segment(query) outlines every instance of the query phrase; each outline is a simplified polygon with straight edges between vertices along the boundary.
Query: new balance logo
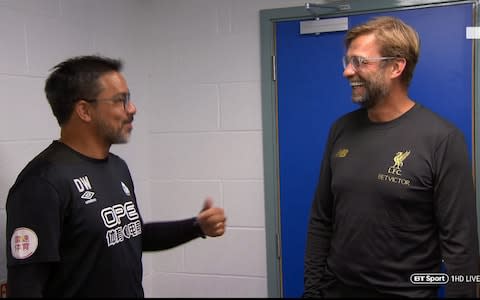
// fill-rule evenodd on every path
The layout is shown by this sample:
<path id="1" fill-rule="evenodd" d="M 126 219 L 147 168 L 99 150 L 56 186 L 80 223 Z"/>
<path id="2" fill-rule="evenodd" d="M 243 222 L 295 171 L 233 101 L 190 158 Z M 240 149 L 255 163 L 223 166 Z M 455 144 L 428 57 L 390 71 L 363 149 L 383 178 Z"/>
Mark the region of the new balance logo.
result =
<path id="1" fill-rule="evenodd" d="M 89 204 L 97 201 L 97 199 L 93 197 L 95 196 L 95 192 L 89 191 L 93 188 L 92 187 L 87 176 L 82 177 L 73 179 L 73 181 L 77 189 L 80 193 L 83 193 L 81 197 L 81 198 L 85 200 L 85 204 Z"/>

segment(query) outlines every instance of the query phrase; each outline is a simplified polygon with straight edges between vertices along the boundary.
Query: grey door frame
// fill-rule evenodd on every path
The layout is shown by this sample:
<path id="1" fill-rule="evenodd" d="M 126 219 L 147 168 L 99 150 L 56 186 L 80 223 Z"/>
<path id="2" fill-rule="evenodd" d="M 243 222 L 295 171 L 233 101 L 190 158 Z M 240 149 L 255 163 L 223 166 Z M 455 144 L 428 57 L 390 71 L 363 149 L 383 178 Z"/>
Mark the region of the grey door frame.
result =
<path id="1" fill-rule="evenodd" d="M 283 290 L 281 260 L 281 225 L 280 218 L 278 136 L 277 84 L 275 72 L 275 56 L 276 52 L 275 33 L 276 23 L 280 21 L 293 20 L 312 19 L 316 16 L 321 17 L 334 17 L 377 12 L 466 3 L 472 3 L 474 7 L 473 18 L 474 26 L 479 26 L 478 16 L 479 12 L 479 0 L 466 1 L 462 0 L 457 1 L 435 0 L 428 1 L 416 0 L 365 0 L 331 1 L 326 0 L 312 3 L 324 5 L 324 9 L 317 8 L 306 10 L 307 6 L 260 10 L 261 44 L 261 86 L 262 108 L 263 142 L 264 176 L 265 218 L 266 248 L 268 297 L 278 298 L 283 296 Z M 477 146 L 478 127 L 480 120 L 475 108 L 479 107 L 480 100 L 478 92 L 480 84 L 478 81 L 480 73 L 480 40 L 473 40 L 473 48 L 472 101 L 473 115 L 472 142 L 473 164 L 474 176 L 479 166 L 480 151 Z M 480 218 L 480 193 L 476 193 L 477 213 Z M 480 187 L 480 176 L 475 176 L 475 183 L 478 191 Z M 480 233 L 480 219 L 478 224 Z"/>

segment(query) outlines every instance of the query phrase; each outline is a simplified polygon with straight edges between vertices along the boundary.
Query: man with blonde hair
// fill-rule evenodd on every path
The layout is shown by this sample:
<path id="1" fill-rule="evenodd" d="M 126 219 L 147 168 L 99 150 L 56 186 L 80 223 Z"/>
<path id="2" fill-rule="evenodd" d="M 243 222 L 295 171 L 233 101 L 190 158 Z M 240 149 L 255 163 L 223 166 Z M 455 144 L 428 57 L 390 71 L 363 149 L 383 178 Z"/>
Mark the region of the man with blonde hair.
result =
<path id="1" fill-rule="evenodd" d="M 456 126 L 409 97 L 408 88 L 419 56 L 420 42 L 417 32 L 398 18 L 391 17 L 378 17 L 349 30 L 345 39 L 346 53 L 343 58 L 344 74 L 352 89 L 352 99 L 360 108 L 341 117 L 331 127 L 321 167 L 319 180 L 311 208 L 305 257 L 304 297 L 437 297 L 439 283 L 446 283 L 452 275 L 470 276 L 478 274 L 478 243 L 475 195 L 471 163 L 463 134 Z M 476 297 L 475 283 L 450 283 L 446 285 L 446 297 Z M 417 279 L 430 274 L 429 279 L 438 281 L 433 284 L 415 284 Z M 447 274 L 441 274 L 442 260 Z"/>

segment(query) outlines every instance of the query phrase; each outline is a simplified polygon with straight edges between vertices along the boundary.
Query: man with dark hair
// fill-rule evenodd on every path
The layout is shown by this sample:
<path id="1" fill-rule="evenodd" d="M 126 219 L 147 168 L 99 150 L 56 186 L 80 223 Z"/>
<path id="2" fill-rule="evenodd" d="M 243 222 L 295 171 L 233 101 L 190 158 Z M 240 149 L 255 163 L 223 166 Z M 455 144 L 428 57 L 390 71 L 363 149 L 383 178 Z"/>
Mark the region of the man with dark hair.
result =
<path id="1" fill-rule="evenodd" d="M 71 58 L 57 65 L 46 81 L 45 90 L 47 98 L 61 129 L 60 139 L 54 141 L 23 168 L 9 192 L 6 206 L 7 216 L 6 244 L 7 248 L 8 286 L 7 293 L 9 297 L 144 297 L 142 282 L 142 252 L 169 249 L 199 237 L 224 235 L 226 218 L 222 208 L 213 206 L 210 197 L 205 200 L 204 207 L 196 217 L 175 221 L 144 223 L 137 205 L 133 181 L 126 163 L 119 157 L 109 151 L 112 144 L 128 142 L 136 109 L 131 99 L 127 83 L 121 72 L 123 64 L 118 60 L 92 55 Z"/>
<path id="2" fill-rule="evenodd" d="M 304 297 L 437 297 L 439 283 L 448 283 L 450 276 L 459 275 L 464 277 L 477 275 L 479 263 L 476 205 L 472 167 L 463 134 L 457 127 L 409 97 L 408 88 L 419 55 L 420 41 L 416 31 L 399 19 L 391 17 L 379 17 L 348 30 L 345 41 L 346 53 L 343 59 L 344 75 L 350 83 L 353 101 L 362 107 L 339 118 L 331 127 L 322 163 L 318 184 L 311 208 L 305 256 Z M 446 287 L 446 297 L 476 297 L 476 283 L 449 282 Z M 415 281 L 415 274 L 437 280 L 433 283 Z M 447 274 L 431 274 L 440 272 L 443 259 Z"/>

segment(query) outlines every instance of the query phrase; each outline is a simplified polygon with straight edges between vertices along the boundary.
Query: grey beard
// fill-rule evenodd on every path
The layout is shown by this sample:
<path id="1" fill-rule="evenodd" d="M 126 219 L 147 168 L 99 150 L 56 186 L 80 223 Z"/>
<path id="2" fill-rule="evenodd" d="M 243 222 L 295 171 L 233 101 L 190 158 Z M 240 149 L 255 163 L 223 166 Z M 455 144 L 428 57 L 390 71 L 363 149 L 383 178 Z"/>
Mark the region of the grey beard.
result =
<path id="1" fill-rule="evenodd" d="M 387 87 L 383 86 L 379 86 L 371 87 L 371 86 L 367 88 L 365 96 L 364 95 L 363 101 L 359 101 L 358 104 L 362 106 L 364 108 L 368 109 L 373 107 L 381 101 L 388 93 Z"/>

